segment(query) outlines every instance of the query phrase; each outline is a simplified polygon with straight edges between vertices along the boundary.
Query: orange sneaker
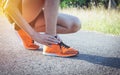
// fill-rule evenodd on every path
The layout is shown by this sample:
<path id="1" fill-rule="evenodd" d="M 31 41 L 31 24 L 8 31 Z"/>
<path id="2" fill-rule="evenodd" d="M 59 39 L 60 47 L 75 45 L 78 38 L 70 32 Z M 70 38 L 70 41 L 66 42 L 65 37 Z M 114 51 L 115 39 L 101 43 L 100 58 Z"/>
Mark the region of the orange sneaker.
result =
<path id="1" fill-rule="evenodd" d="M 39 49 L 39 46 L 35 44 L 34 45 L 34 40 L 32 40 L 32 38 L 23 30 L 21 29 L 17 31 L 23 42 L 24 47 L 27 49 L 34 50 Z"/>
<path id="2" fill-rule="evenodd" d="M 78 55 L 80 53 L 78 51 L 68 46 L 62 42 L 61 43 L 52 45 L 51 47 L 45 46 L 44 46 L 43 50 L 43 54 L 46 55 L 52 56 L 65 57 L 70 57 Z"/>

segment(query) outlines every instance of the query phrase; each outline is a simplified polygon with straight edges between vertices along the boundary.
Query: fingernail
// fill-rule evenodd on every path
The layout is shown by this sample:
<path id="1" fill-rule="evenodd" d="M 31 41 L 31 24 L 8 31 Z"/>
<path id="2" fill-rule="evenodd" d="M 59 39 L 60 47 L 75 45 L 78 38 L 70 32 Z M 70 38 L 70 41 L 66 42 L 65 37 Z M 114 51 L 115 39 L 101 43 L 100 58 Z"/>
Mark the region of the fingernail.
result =
<path id="1" fill-rule="evenodd" d="M 60 41 L 57 42 L 60 43 Z"/>
<path id="2" fill-rule="evenodd" d="M 54 43 L 57 44 L 59 43 Z"/>

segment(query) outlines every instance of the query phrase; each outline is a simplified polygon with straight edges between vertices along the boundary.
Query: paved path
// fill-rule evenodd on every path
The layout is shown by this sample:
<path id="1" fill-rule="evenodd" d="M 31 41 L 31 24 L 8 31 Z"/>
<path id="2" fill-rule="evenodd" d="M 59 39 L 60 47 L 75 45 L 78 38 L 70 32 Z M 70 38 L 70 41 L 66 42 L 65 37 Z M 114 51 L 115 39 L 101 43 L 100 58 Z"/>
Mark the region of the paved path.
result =
<path id="1" fill-rule="evenodd" d="M 5 18 L 0 17 L 0 75 L 120 75 L 120 36 L 118 36 L 106 35 L 101 33 L 84 31 L 80 31 L 74 34 L 62 35 L 60 35 L 66 43 L 75 48 L 79 50 L 80 54 L 76 57 L 68 58 L 61 58 L 57 57 L 43 56 L 42 54 L 42 50 L 36 51 L 30 51 L 23 48 L 20 41 L 16 35 L 14 31 L 12 26 L 7 22 Z"/>

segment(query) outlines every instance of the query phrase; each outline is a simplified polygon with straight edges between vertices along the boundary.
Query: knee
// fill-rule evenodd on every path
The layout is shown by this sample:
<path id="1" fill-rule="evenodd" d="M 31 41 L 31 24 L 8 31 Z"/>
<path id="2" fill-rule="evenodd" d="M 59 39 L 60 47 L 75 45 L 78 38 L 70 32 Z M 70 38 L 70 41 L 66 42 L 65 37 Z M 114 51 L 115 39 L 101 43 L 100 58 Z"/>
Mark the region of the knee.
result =
<path id="1" fill-rule="evenodd" d="M 81 23 L 79 19 L 80 18 L 75 17 L 71 20 L 73 21 L 71 28 L 72 33 L 74 33 L 80 30 L 81 28 Z"/>

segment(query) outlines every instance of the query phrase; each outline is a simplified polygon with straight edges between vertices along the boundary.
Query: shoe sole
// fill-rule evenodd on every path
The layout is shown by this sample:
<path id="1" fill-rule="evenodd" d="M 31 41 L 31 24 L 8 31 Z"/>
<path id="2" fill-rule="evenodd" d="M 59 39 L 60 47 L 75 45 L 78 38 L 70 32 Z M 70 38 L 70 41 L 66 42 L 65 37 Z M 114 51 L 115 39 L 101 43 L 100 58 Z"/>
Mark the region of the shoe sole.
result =
<path id="1" fill-rule="evenodd" d="M 55 54 L 51 53 L 47 53 L 43 52 L 43 55 L 56 57 L 64 57 L 62 58 L 74 57 L 78 55 L 80 53 L 75 54 L 77 55 L 67 56 L 62 56 Z"/>
<path id="2" fill-rule="evenodd" d="M 40 47 L 38 48 L 26 48 L 25 46 L 25 49 L 32 50 L 36 50 L 40 49 Z"/>

